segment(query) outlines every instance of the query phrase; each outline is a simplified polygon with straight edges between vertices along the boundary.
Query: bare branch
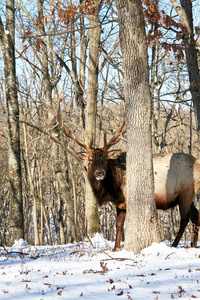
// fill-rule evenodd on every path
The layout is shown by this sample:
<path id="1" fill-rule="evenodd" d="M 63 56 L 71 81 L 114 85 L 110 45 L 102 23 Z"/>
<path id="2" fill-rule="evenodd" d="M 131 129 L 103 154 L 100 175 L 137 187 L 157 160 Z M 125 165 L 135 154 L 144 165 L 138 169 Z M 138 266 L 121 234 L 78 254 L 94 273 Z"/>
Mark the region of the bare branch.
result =
<path id="1" fill-rule="evenodd" d="M 126 131 L 126 129 L 122 130 L 125 124 L 125 118 L 124 116 L 123 120 L 120 125 L 114 136 L 112 137 L 108 143 L 107 144 L 106 137 L 106 133 L 105 131 L 104 138 L 104 145 L 103 150 L 107 150 L 112 146 L 118 143 L 120 140 L 122 136 Z"/>
<path id="2" fill-rule="evenodd" d="M 64 134 L 69 138 L 73 139 L 78 145 L 82 147 L 88 151 L 92 147 L 88 146 L 75 136 L 72 132 L 64 123 L 60 116 L 60 104 L 61 100 L 59 97 L 58 102 L 57 114 L 56 117 L 58 122 L 61 127 Z M 91 146 L 91 143 L 90 144 Z"/>
<path id="3" fill-rule="evenodd" d="M 191 34 L 191 29 L 188 18 L 187 17 L 185 10 L 178 4 L 177 0 L 171 0 L 171 2 L 174 8 L 177 12 L 181 19 L 183 24 L 184 24 L 187 29 L 188 33 Z"/>

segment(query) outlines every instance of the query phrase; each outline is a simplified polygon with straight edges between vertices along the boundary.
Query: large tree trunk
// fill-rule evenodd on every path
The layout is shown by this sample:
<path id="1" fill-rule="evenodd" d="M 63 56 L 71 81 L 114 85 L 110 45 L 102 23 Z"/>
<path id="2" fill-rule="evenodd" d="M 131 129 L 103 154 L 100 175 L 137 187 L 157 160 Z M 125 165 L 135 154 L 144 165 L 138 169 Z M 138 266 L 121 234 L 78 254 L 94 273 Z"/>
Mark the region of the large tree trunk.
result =
<path id="1" fill-rule="evenodd" d="M 146 40 L 144 22 L 142 10 L 142 5 L 140 0 L 116 0 L 119 15 L 120 35 L 120 41 L 123 58 L 124 73 L 125 79 L 125 89 L 127 138 L 127 212 L 126 225 L 125 248 L 130 251 L 137 253 L 154 242 L 160 242 L 156 216 L 156 208 L 154 194 L 152 153 L 151 130 L 151 102 L 150 95 Z"/>
<path id="2" fill-rule="evenodd" d="M 27 127 L 25 123 L 23 123 L 24 141 L 25 152 L 26 158 L 27 173 L 30 186 L 30 191 L 32 195 L 33 199 L 33 218 L 34 236 L 34 241 L 35 245 L 39 245 L 40 244 L 39 239 L 38 225 L 37 214 L 37 194 L 35 190 L 33 178 L 31 172 L 31 168 L 29 158 L 29 153 L 27 139 Z M 23 107 L 22 109 L 22 114 L 23 112 Z"/>
<path id="3" fill-rule="evenodd" d="M 89 48 L 89 61 L 88 84 L 87 102 L 86 123 L 86 128 L 93 137 L 93 147 L 95 144 L 96 122 L 97 99 L 98 89 L 98 74 L 99 52 L 99 46 L 100 34 L 101 30 L 99 24 L 98 7 L 99 1 L 95 0 L 94 6 L 96 10 L 94 14 L 89 16 L 90 27 L 89 32 L 89 37 L 90 41 Z M 86 180 L 85 205 L 86 205 L 86 225 L 87 235 L 91 236 L 100 231 L 99 225 L 98 210 L 98 206 L 90 185 L 87 179 Z"/>
<path id="4" fill-rule="evenodd" d="M 54 165 L 55 175 L 56 178 L 59 182 L 61 197 L 64 200 L 60 202 L 65 204 L 66 209 L 63 211 L 67 212 L 66 219 L 66 227 L 67 227 L 66 231 L 65 242 L 72 242 L 76 240 L 80 241 L 79 227 L 75 224 L 74 213 L 74 203 L 71 197 L 70 190 L 65 180 L 64 176 L 62 172 L 60 157 L 59 150 L 59 145 L 54 144 L 51 149 L 51 153 L 52 161 Z M 48 66 L 49 59 L 47 51 L 47 46 L 44 44 L 42 44 L 42 72 L 44 80 L 45 100 L 47 106 L 52 107 L 52 94 L 53 86 L 51 82 Z M 43 0 L 38 0 L 38 9 L 40 21 L 42 25 L 43 11 Z M 48 114 L 49 126 L 55 127 L 55 117 L 51 110 Z M 55 128 L 51 134 L 58 139 L 60 138 L 59 133 Z M 65 220 L 63 213 L 60 216 L 62 219 L 60 224 L 64 225 L 64 218 Z M 42 30 L 45 37 L 45 30 L 44 25 L 41 26 Z M 62 234 L 62 242 L 64 240 Z M 61 229 L 63 233 L 63 228 L 61 228 Z"/>
<path id="5" fill-rule="evenodd" d="M 181 6 L 179 6 L 176 0 L 171 0 L 171 1 L 173 5 L 180 17 L 184 26 L 186 27 L 186 31 L 183 36 L 185 45 L 186 47 L 185 51 L 186 55 L 187 66 L 189 77 L 190 85 L 190 89 L 195 113 L 196 121 L 196 125 L 198 136 L 198 140 L 200 144 L 200 80 L 198 64 L 196 45 L 194 38 L 193 20 L 192 5 L 192 1 L 190 0 L 181 0 Z"/>
<path id="6" fill-rule="evenodd" d="M 15 59 L 15 53 L 14 49 L 15 45 L 15 29 L 14 0 L 6 0 L 6 30 L 4 31 L 3 24 L 0 17 L 0 42 L 2 50 L 4 61 L 5 85 L 6 98 L 7 106 L 8 122 L 9 142 L 9 168 L 10 192 L 11 194 L 10 207 L 8 229 L 8 235 L 7 240 L 9 245 L 12 245 L 14 241 L 24 237 L 23 226 L 23 208 L 22 191 L 21 170 L 20 147 L 19 118 L 19 110 L 17 92 L 16 76 Z"/>
<path id="7" fill-rule="evenodd" d="M 188 22 L 189 20 L 190 30 L 190 34 L 186 35 L 184 39 L 186 46 L 186 53 L 187 67 L 189 76 L 190 84 L 190 88 L 195 114 L 196 119 L 196 123 L 199 145 L 200 143 L 200 79 L 198 66 L 197 51 L 195 45 L 194 35 L 193 30 L 193 22 L 192 5 L 192 1 L 190 0 L 181 0 L 181 4 L 187 16 Z"/>

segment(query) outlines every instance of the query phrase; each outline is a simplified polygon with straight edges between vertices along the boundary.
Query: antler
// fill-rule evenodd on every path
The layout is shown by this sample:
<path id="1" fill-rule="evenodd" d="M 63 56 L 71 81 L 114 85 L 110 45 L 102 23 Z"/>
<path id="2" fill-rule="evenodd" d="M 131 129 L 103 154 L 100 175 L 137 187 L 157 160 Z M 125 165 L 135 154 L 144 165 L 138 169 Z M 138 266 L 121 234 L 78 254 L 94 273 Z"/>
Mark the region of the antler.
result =
<path id="1" fill-rule="evenodd" d="M 91 149 L 91 143 L 92 143 L 91 141 L 89 146 L 88 146 L 75 136 L 72 132 L 64 123 L 60 116 L 60 102 L 62 101 L 59 97 L 58 95 L 57 99 L 58 97 L 58 105 L 56 117 L 57 120 L 62 129 L 63 133 L 69 138 L 73 139 L 78 145 L 82 147 L 88 151 Z"/>
<path id="2" fill-rule="evenodd" d="M 125 118 L 124 116 L 123 120 L 115 134 L 110 140 L 107 144 L 107 133 L 105 130 L 104 137 L 104 145 L 103 150 L 107 150 L 112 146 L 118 143 L 120 140 L 122 136 L 126 131 L 126 129 L 122 130 L 125 124 Z"/>

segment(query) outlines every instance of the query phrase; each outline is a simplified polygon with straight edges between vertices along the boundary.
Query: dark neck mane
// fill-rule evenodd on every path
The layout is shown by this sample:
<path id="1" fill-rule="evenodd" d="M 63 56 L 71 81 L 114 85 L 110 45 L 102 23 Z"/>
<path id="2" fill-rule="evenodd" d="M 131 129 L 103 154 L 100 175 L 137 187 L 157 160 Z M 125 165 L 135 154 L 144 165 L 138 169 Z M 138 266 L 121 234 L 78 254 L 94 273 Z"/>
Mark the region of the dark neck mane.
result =
<path id="1" fill-rule="evenodd" d="M 108 202 L 113 202 L 112 189 L 113 183 L 112 176 L 112 172 L 109 166 L 108 167 L 108 168 L 105 179 L 103 181 L 97 180 L 96 179 L 94 175 L 90 173 L 88 175 L 88 179 L 92 188 L 94 195 L 99 206 L 100 206 Z"/>
<path id="2" fill-rule="evenodd" d="M 125 196 L 122 189 L 125 184 L 126 176 L 125 177 L 126 169 L 126 163 L 125 158 L 122 154 L 118 159 L 114 160 L 108 160 L 106 175 L 105 179 L 102 181 L 97 181 L 93 173 L 88 170 L 88 179 L 92 188 L 94 195 L 99 206 L 108 202 L 112 202 L 116 205 L 120 204 L 125 202 Z"/>

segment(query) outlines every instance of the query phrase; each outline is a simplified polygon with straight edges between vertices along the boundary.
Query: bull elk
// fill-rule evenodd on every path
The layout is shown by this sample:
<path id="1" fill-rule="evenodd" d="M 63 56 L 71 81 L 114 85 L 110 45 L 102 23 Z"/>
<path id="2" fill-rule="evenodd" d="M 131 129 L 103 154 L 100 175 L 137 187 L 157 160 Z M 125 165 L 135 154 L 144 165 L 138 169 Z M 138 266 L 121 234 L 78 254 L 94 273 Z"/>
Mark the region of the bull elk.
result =
<path id="1" fill-rule="evenodd" d="M 126 214 L 126 153 L 119 150 L 109 150 L 113 145 L 117 144 L 125 131 L 123 128 L 125 123 L 125 119 L 123 120 L 116 133 L 108 143 L 104 133 L 104 147 L 93 149 L 91 140 L 89 146 L 84 143 L 73 134 L 70 130 L 63 122 L 60 116 L 60 103 L 59 101 L 57 112 L 57 120 L 62 129 L 63 133 L 69 138 L 73 139 L 78 145 L 85 149 L 85 152 L 77 153 L 82 160 L 87 160 L 88 164 L 87 175 L 94 194 L 99 206 L 108 202 L 112 202 L 116 206 L 117 212 L 115 250 L 120 248 L 121 233 L 123 228 Z M 194 197 L 200 188 L 200 161 L 190 155 L 182 153 L 175 154 L 155 155 L 153 158 L 155 187 L 155 198 L 157 208 L 165 210 L 173 207 L 179 205 L 181 219 L 180 224 L 180 228 L 172 246 L 176 248 L 190 219 L 194 225 L 194 231 L 191 246 L 196 248 L 198 237 L 198 226 L 200 226 L 200 215 L 193 202 Z"/>

